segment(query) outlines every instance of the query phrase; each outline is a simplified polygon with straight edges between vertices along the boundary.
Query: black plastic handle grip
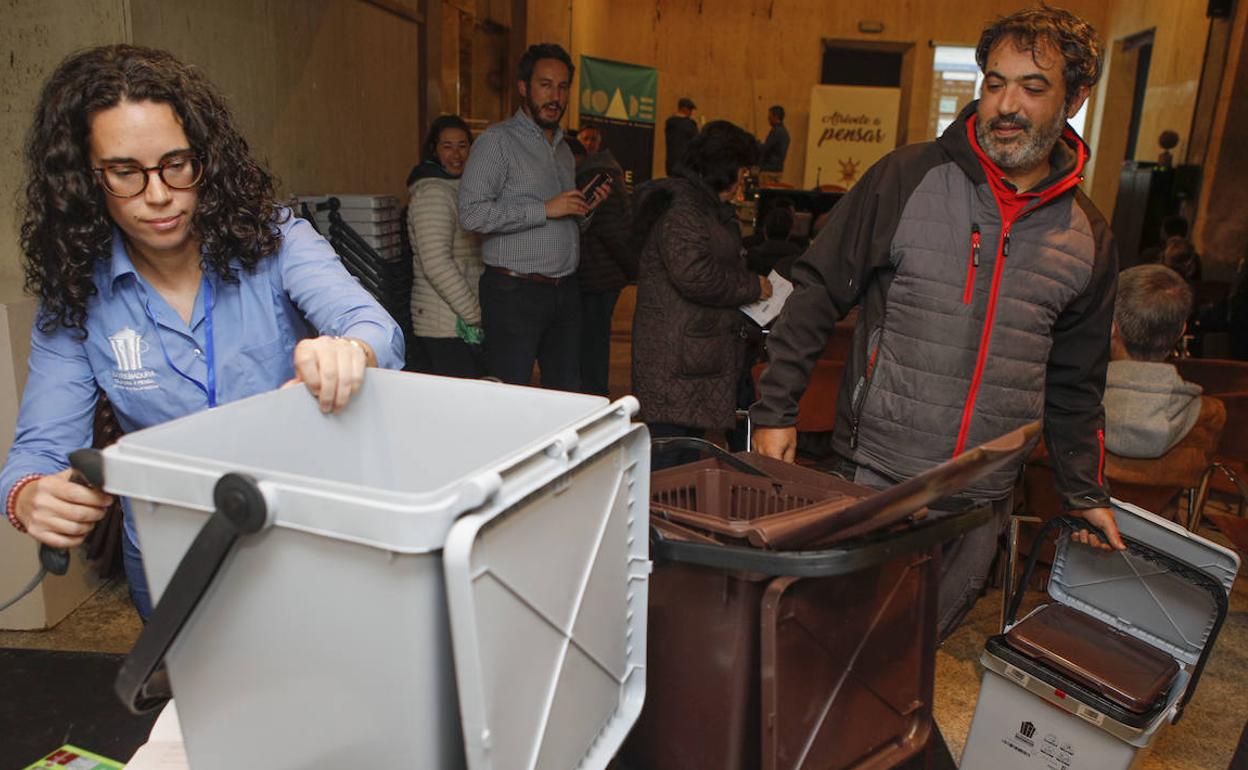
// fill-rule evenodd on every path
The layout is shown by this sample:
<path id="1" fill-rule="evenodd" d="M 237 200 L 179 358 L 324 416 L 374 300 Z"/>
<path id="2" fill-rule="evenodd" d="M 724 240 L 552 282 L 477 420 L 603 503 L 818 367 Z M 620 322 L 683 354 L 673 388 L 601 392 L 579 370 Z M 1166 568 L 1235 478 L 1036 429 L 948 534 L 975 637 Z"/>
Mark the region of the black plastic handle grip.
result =
<path id="1" fill-rule="evenodd" d="M 254 479 L 236 472 L 221 476 L 214 489 L 215 511 L 201 529 L 182 558 L 133 649 L 122 664 L 115 683 L 115 691 L 127 708 L 137 715 L 153 710 L 173 696 L 164 666 L 165 656 L 210 586 L 238 538 L 264 530 L 269 524 L 266 500 Z"/>
<path id="2" fill-rule="evenodd" d="M 95 489 L 103 489 L 103 461 L 101 453 L 95 449 L 80 449 L 70 453 L 69 457 L 70 465 L 73 470 L 70 476 L 70 481 Z M 42 543 L 39 549 L 40 564 L 51 574 L 62 576 L 67 573 L 71 561 L 67 549 L 53 547 Z"/>

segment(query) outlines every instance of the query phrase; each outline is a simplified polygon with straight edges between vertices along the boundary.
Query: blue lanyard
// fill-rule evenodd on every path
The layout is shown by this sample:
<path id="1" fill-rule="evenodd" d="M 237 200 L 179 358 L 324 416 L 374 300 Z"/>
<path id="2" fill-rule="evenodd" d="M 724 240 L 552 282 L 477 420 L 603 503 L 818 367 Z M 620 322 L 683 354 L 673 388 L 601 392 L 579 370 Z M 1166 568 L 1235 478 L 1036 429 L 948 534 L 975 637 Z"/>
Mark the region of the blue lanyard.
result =
<path id="1" fill-rule="evenodd" d="M 215 303 L 214 289 L 205 272 L 201 284 L 204 307 L 206 341 L 204 353 L 207 372 L 207 382 L 206 386 L 177 367 L 169 356 L 154 315 L 150 308 L 149 299 L 144 291 L 144 308 L 146 316 L 153 326 L 158 343 L 167 365 L 177 374 L 194 385 L 205 395 L 210 408 L 217 406 L 214 357 L 213 311 Z"/>

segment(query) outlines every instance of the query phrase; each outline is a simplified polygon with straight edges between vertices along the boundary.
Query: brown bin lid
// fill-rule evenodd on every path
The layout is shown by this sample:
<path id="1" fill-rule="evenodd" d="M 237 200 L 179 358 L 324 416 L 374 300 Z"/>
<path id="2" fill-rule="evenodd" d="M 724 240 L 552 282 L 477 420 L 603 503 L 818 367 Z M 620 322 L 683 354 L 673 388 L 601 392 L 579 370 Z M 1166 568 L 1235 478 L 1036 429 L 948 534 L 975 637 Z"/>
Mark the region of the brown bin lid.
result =
<path id="1" fill-rule="evenodd" d="M 915 477 L 879 492 L 847 482 L 837 477 L 750 453 L 735 455 L 766 475 L 756 475 L 736 470 L 721 460 L 711 459 L 658 472 L 651 479 L 652 511 L 683 525 L 730 539 L 745 540 L 757 548 L 800 549 L 826 545 L 894 525 L 921 513 L 929 503 L 958 494 L 986 474 L 1007 463 L 1021 459 L 1039 435 L 1040 423 L 1035 422 L 974 448 Z"/>
<path id="2" fill-rule="evenodd" d="M 1041 608 L 1010 629 L 1005 638 L 1011 647 L 1053 670 L 1095 691 L 1132 712 L 1141 714 L 1149 711 L 1167 694 L 1179 671 L 1179 665 L 1171 656 L 1093 617 L 1068 606 L 1054 604 Z"/>

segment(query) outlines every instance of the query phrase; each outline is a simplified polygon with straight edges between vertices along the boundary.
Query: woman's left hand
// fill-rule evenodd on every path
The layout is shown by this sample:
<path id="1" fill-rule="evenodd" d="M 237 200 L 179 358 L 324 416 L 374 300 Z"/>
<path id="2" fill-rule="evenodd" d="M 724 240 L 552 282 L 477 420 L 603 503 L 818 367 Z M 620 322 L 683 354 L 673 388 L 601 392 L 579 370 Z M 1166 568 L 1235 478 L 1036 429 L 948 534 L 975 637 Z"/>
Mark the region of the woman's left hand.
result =
<path id="1" fill-rule="evenodd" d="M 362 383 L 365 367 L 376 364 L 376 359 L 370 347 L 362 341 L 352 338 L 323 336 L 299 341 L 294 351 L 295 376 L 287 385 L 302 382 L 319 402 L 322 413 L 337 412 L 344 408 Z"/>

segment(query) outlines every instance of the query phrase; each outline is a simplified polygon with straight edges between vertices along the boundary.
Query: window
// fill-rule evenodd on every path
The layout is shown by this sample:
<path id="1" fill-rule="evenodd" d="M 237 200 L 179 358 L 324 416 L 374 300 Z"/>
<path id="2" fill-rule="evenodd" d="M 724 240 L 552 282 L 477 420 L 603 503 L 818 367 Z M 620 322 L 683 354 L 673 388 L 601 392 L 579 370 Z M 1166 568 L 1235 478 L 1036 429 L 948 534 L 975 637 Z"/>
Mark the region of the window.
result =
<path id="1" fill-rule="evenodd" d="M 958 114 L 979 92 L 983 77 L 975 60 L 975 46 L 951 46 L 937 45 L 934 50 L 933 79 L 928 130 L 929 138 L 933 139 L 940 135 L 956 118 Z M 1087 101 L 1069 122 L 1073 129 L 1082 137 L 1084 132 L 1087 107 Z"/>

